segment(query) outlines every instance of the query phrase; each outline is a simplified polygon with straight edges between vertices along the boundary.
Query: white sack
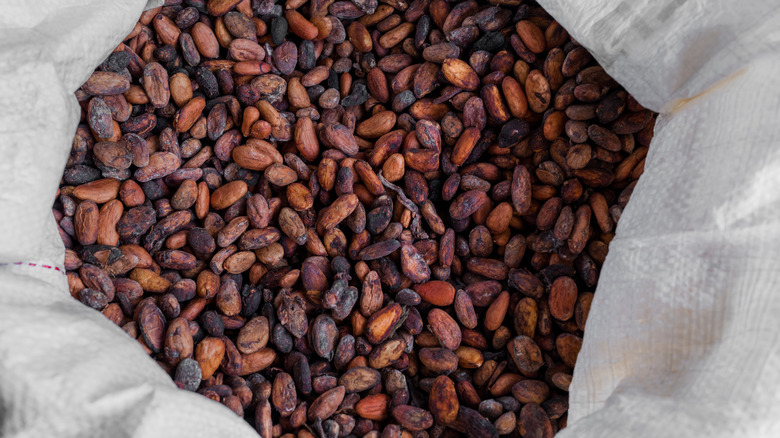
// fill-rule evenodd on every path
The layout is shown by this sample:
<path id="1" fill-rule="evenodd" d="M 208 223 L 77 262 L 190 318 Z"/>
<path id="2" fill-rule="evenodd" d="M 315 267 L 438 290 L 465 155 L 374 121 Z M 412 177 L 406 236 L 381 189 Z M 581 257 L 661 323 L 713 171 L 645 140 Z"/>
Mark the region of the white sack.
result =
<path id="1" fill-rule="evenodd" d="M 659 119 L 644 173 L 623 216 L 600 280 L 572 387 L 569 426 L 560 437 L 780 436 L 780 340 L 780 294 L 772 294 L 778 281 L 780 196 L 780 127 L 776 123 L 780 106 L 779 9 L 772 1 L 584 0 L 570 2 L 540 1 L 644 106 L 665 112 Z M 38 266 L 0 265 L 0 435 L 16 437 L 69 436 L 253 436 L 250 428 L 223 407 L 200 396 L 176 390 L 166 375 L 120 330 L 70 297 L 62 273 Z M 62 267 L 62 246 L 49 210 L 78 119 L 78 107 L 72 93 L 131 27 L 144 6 L 142 1 L 5 0 L 0 23 L 0 263 L 24 262 Z M 679 101 L 702 94 L 683 106 Z"/>
<path id="2" fill-rule="evenodd" d="M 600 278 L 571 387 L 568 425 L 559 437 L 780 437 L 780 140 L 780 3 L 770 0 L 743 1 L 723 0 L 581 0 L 569 2 L 539 1 L 642 104 L 661 113 L 643 174 L 621 219 Z"/>
<path id="3" fill-rule="evenodd" d="M 52 215 L 51 208 L 81 112 L 73 93 L 135 25 L 147 0 L 5 0 L 0 3 L 0 187 L 0 437 L 80 437 L 226 437 L 237 438 L 257 436 L 249 425 L 227 408 L 200 395 L 180 390 L 134 340 L 103 316 L 75 300 L 69 295 L 63 267 L 64 249 Z"/>

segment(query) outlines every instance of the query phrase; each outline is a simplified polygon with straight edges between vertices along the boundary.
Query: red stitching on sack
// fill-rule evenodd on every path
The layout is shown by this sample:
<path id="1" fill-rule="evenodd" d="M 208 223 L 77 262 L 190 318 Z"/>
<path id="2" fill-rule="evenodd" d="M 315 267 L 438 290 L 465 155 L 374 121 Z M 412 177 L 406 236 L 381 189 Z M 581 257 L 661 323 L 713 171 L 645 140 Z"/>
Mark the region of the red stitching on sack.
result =
<path id="1" fill-rule="evenodd" d="M 56 266 L 44 265 L 39 265 L 35 263 L 14 262 L 16 263 L 0 263 L 0 267 L 4 266 L 13 265 L 25 265 L 31 267 L 35 267 L 49 269 L 62 273 L 64 275 L 66 274 L 64 270 Z"/>

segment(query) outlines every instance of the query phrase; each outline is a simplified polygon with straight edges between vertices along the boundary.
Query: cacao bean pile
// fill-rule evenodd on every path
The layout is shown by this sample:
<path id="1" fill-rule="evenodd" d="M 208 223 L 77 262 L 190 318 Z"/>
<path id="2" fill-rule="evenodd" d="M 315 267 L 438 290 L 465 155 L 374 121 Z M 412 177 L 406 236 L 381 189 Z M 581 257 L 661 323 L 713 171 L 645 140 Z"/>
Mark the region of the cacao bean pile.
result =
<path id="1" fill-rule="evenodd" d="M 76 93 L 83 114 L 53 210 L 66 248 L 65 263 L 71 295 L 123 328 L 185 390 L 194 391 L 223 404 L 254 426 L 261 437 L 550 437 L 566 425 L 569 387 L 600 269 L 619 218 L 644 167 L 656 115 L 632 99 L 555 20 L 534 3 L 521 0 L 172 0 L 143 14 L 134 29 Z"/>

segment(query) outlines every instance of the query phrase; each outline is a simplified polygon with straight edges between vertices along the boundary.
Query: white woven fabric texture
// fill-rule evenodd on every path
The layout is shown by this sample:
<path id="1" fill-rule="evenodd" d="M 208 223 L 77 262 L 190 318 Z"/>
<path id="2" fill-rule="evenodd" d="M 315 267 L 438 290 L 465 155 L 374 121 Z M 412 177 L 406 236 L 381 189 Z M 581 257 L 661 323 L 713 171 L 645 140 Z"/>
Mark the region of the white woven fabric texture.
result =
<path id="1" fill-rule="evenodd" d="M 644 175 L 623 215 L 601 276 L 571 390 L 569 425 L 559 437 L 780 437 L 780 294 L 776 293 L 780 258 L 780 81 L 780 5 L 768 0 L 740 2 L 725 0 L 580 0 L 576 2 L 540 1 L 644 106 L 661 111 Z M 62 273 L 25 266 L 1 265 L 0 270 L 0 437 L 159 437 L 256 436 L 249 426 L 222 406 L 178 389 L 136 344 L 102 316 L 70 298 Z M 132 27 L 145 1 L 99 0 L 7 0 L 0 4 L 0 195 L 0 263 L 26 262 L 62 266 L 62 246 L 51 215 L 51 206 L 78 119 L 79 110 L 72 93 Z"/>
<path id="2" fill-rule="evenodd" d="M 568 425 L 559 437 L 780 437 L 780 270 L 780 123 L 780 85 L 776 78 L 780 66 L 780 4 L 771 1 L 585 0 L 570 2 L 540 1 L 640 103 L 661 112 L 643 174 L 623 215 L 600 278 L 571 387 Z"/>
<path id="3" fill-rule="evenodd" d="M 79 107 L 73 93 L 133 27 L 147 0 L 7 0 L 0 2 L 0 186 L 0 434 L 3 438 L 118 437 L 257 437 L 250 426 L 225 407 L 202 396 L 180 390 L 138 344 L 100 314 L 70 297 L 63 272 L 41 267 L 62 267 L 64 250 L 52 216 L 51 208 L 79 119 Z"/>

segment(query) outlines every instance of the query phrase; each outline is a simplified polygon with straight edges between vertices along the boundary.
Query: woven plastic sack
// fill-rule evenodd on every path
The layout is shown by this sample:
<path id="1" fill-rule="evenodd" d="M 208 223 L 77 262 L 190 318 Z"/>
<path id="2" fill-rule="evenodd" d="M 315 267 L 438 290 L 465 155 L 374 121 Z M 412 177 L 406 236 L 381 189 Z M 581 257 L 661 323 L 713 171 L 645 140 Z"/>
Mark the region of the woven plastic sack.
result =
<path id="1" fill-rule="evenodd" d="M 660 112 L 643 174 L 620 221 L 600 277 L 570 389 L 569 426 L 559 437 L 780 437 L 780 246 L 780 80 L 780 3 L 768 0 L 743 1 L 715 0 L 582 0 L 569 2 L 540 0 L 541 4 L 644 106 Z"/>
<path id="2" fill-rule="evenodd" d="M 780 358 L 778 345 L 780 294 L 775 293 L 780 255 L 780 143 L 776 121 L 780 102 L 780 83 L 774 78 L 780 69 L 780 11 L 771 1 L 583 0 L 575 2 L 540 1 L 640 103 L 661 113 L 643 175 L 621 220 L 601 276 L 571 388 L 569 424 L 560 437 L 780 436 Z M 12 437 L 169 436 L 254 436 L 250 428 L 224 407 L 176 388 L 167 376 L 117 327 L 69 297 L 62 267 L 62 247 L 50 209 L 78 119 L 79 110 L 72 93 L 130 29 L 144 6 L 143 1 L 14 0 L 0 4 L 0 210 L 0 435 Z"/>
<path id="3" fill-rule="evenodd" d="M 164 371 L 134 341 L 102 315 L 70 297 L 63 266 L 64 250 L 51 209 L 79 119 L 80 108 L 73 94 L 135 24 L 147 0 L 7 0 L 0 3 L 0 195 L 0 436 L 4 438 L 95 437 L 257 437 L 251 427 L 227 408 L 200 395 L 178 389 Z"/>

